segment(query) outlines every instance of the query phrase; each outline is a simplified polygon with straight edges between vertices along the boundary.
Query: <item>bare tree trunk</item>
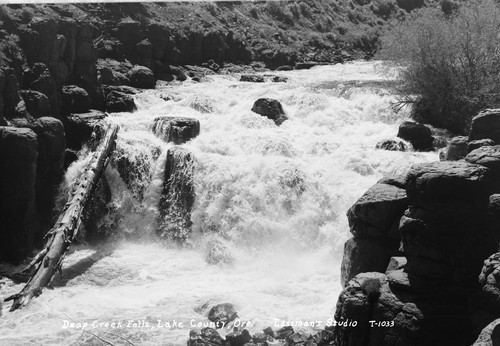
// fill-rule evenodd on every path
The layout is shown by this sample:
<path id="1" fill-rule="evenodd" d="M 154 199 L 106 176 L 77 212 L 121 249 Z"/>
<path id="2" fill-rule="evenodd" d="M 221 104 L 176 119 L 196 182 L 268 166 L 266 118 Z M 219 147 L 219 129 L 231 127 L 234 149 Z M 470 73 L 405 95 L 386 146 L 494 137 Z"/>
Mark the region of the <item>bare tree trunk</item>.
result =
<path id="1" fill-rule="evenodd" d="M 47 286 L 56 272 L 61 270 L 61 266 L 66 252 L 71 244 L 77 233 L 81 220 L 82 213 L 88 201 L 108 162 L 108 158 L 112 153 L 119 128 L 118 125 L 108 125 L 106 129 L 102 140 L 97 148 L 92 154 L 92 158 L 84 171 L 74 185 L 70 197 L 53 228 L 47 234 L 48 239 L 45 247 L 32 261 L 24 271 L 30 271 L 34 266 L 38 265 L 37 269 L 25 286 L 22 291 L 5 299 L 5 301 L 14 300 L 10 310 L 13 311 L 29 303 L 32 298 L 41 294 L 43 288 Z"/>

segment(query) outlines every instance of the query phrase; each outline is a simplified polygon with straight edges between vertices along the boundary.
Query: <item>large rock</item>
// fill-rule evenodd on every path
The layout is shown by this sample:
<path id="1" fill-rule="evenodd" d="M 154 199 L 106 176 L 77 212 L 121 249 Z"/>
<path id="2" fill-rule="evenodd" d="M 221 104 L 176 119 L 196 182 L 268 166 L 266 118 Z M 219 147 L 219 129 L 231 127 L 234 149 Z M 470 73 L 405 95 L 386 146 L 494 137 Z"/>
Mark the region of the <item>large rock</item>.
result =
<path id="1" fill-rule="evenodd" d="M 485 306 L 489 309 L 493 311 L 500 311 L 500 252 L 492 255 L 487 259 L 485 260 L 484 265 L 480 274 L 479 279 L 479 283 L 482 288 L 482 294 L 484 298 L 485 302 Z"/>
<path id="2" fill-rule="evenodd" d="M 91 107 L 91 100 L 86 90 L 75 85 L 67 85 L 62 87 L 62 108 L 63 114 L 79 113 L 83 113 L 88 112 Z"/>
<path id="3" fill-rule="evenodd" d="M 286 116 L 282 106 L 280 102 L 274 99 L 266 98 L 261 98 L 254 102 L 254 104 L 251 110 L 256 113 L 266 117 L 274 121 L 277 126 L 281 125 L 284 121 L 288 119 Z"/>
<path id="4" fill-rule="evenodd" d="M 463 158 L 467 155 L 468 151 L 468 137 L 462 136 L 457 136 L 452 139 L 446 149 L 445 160 L 450 161 L 455 161 Z"/>
<path id="5" fill-rule="evenodd" d="M 130 81 L 130 86 L 145 89 L 155 89 L 156 81 L 153 72 L 148 68 L 144 66 L 135 66 L 129 71 L 127 75 Z"/>
<path id="6" fill-rule="evenodd" d="M 186 346 L 225 346 L 226 342 L 222 336 L 213 328 L 207 327 L 201 330 L 191 330 L 189 334 L 189 339 Z"/>
<path id="7" fill-rule="evenodd" d="M 106 110 L 109 112 L 134 112 L 137 108 L 134 101 L 133 97 L 129 95 L 122 92 L 116 91 L 111 91 L 106 98 Z"/>
<path id="8" fill-rule="evenodd" d="M 391 258 L 398 255 L 399 240 L 394 240 L 390 241 L 384 238 L 351 238 L 344 244 L 344 253 L 341 268 L 341 281 L 342 287 L 345 287 L 350 280 L 359 273 L 368 272 L 376 272 L 385 273 Z"/>
<path id="9" fill-rule="evenodd" d="M 77 114 L 72 114 L 66 118 L 66 132 L 67 146 L 74 150 L 80 150 L 83 144 L 90 139 L 95 126 L 106 117 L 105 113 L 95 110 L 91 110 L 90 112 Z"/>
<path id="10" fill-rule="evenodd" d="M 233 305 L 229 303 L 222 303 L 224 304 L 219 304 L 212 307 L 208 314 L 208 319 L 216 324 L 216 328 L 222 328 L 226 326 L 230 322 L 236 319 L 238 315 Z"/>
<path id="11" fill-rule="evenodd" d="M 50 103 L 46 95 L 38 91 L 28 90 L 21 90 L 20 94 L 24 101 L 28 112 L 32 117 L 37 118 L 49 116 L 51 115 L 51 108 Z"/>
<path id="12" fill-rule="evenodd" d="M 491 146 L 495 145 L 495 142 L 490 139 L 479 139 L 481 140 L 477 140 L 469 141 L 467 149 L 469 153 L 474 150 L 484 146 Z"/>
<path id="13" fill-rule="evenodd" d="M 35 198 L 37 150 L 37 136 L 32 130 L 24 128 L 0 127 L 0 169 L 0 257 L 2 261 L 20 261 L 32 250 L 34 234 L 38 231 L 39 226 L 36 217 Z"/>
<path id="14" fill-rule="evenodd" d="M 439 207 L 464 203 L 468 205 L 488 205 L 488 200 L 494 180 L 491 171 L 482 166 L 460 161 L 454 162 L 437 162 L 418 164 L 412 166 L 407 176 L 406 185 L 406 189 L 408 197 L 413 205 L 426 208 L 432 210 L 439 211 Z"/>
<path id="15" fill-rule="evenodd" d="M 433 148 L 433 139 L 431 131 L 427 126 L 418 123 L 406 121 L 402 123 L 399 127 L 397 136 L 411 143 L 414 149 L 418 151 L 431 151 Z"/>
<path id="16" fill-rule="evenodd" d="M 480 113 L 472 119 L 471 126 L 469 134 L 469 140 L 472 141 L 482 139 L 489 139 L 493 140 L 496 144 L 500 144 L 500 109 L 489 109 Z"/>
<path id="17" fill-rule="evenodd" d="M 476 285 L 476 278 L 482 266 L 483 260 L 496 251 L 500 234 L 497 228 L 491 227 L 488 209 L 490 195 L 495 187 L 495 177 L 488 168 L 461 161 L 448 161 L 413 165 L 408 174 L 406 184 L 410 207 L 406 211 L 399 228 L 402 238 L 402 247 L 408 259 L 405 271 L 439 285 L 449 285 L 453 284 L 470 287 Z"/>
<path id="18" fill-rule="evenodd" d="M 363 196 L 359 198 L 353 206 L 348 210 L 347 215 L 351 232 L 354 236 L 361 237 L 378 237 L 385 236 L 393 238 L 399 238 L 399 234 L 397 230 L 400 219 L 408 205 L 408 202 L 405 190 L 392 185 L 387 184 L 377 183 L 370 188 Z"/>
<path id="19" fill-rule="evenodd" d="M 200 125 L 199 121 L 193 118 L 181 117 L 173 117 L 163 116 L 154 119 L 153 130 L 154 134 L 166 142 L 172 142 L 176 144 L 182 144 L 198 136 L 200 132 Z"/>
<path id="20" fill-rule="evenodd" d="M 24 81 L 23 85 L 24 89 L 29 89 L 43 93 L 49 100 L 53 116 L 59 117 L 62 105 L 62 100 L 60 90 L 56 81 L 53 77 L 50 71 L 44 63 L 35 63 L 31 69 L 25 72 Z"/>
<path id="21" fill-rule="evenodd" d="M 335 314 L 335 321 L 345 321 L 347 326 L 339 326 L 333 330 L 333 337 L 329 340 L 336 340 L 335 345 L 347 345 L 360 346 L 364 345 L 409 346 L 440 345 L 444 346 L 467 345 L 473 341 L 470 322 L 467 312 L 467 293 L 462 292 L 442 291 L 435 294 L 414 294 L 408 291 L 400 291 L 385 274 L 377 273 L 362 273 L 353 278 L 340 295 Z M 407 277 L 402 279 L 400 283 L 410 288 L 410 282 Z"/>
<path id="22" fill-rule="evenodd" d="M 496 172 L 500 172 L 500 145 L 496 145 L 494 146 L 483 146 L 476 149 L 472 151 L 466 156 L 465 160 L 468 162 L 486 167 Z"/>
<path id="23" fill-rule="evenodd" d="M 500 345 L 500 317 L 492 322 L 483 329 L 475 342 L 472 346 L 496 346 Z"/>

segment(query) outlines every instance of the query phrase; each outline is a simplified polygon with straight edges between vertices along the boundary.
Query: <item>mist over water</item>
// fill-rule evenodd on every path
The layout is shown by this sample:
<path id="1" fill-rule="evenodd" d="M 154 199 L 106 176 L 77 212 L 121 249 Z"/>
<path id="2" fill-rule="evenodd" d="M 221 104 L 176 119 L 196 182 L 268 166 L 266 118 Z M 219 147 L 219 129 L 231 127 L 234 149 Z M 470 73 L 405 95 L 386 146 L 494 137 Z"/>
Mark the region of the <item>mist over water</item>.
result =
<path id="1" fill-rule="evenodd" d="M 75 328 L 62 328 L 64 320 L 90 324 L 86 329 L 107 341 L 124 344 L 117 334 L 137 345 L 184 345 L 189 334 L 191 319 L 196 323 L 208 321 L 203 306 L 226 302 L 233 303 L 241 319 L 252 323 L 251 332 L 275 325 L 273 320 L 325 320 L 332 318 L 340 288 L 339 278 L 343 244 L 350 236 L 345 212 L 369 187 L 385 174 L 403 174 L 413 163 L 437 160 L 437 153 L 393 152 L 374 149 L 379 140 L 395 138 L 398 126 L 407 116 L 404 110 L 396 114 L 391 107 L 390 74 L 379 62 L 356 62 L 350 64 L 318 67 L 308 70 L 274 73 L 289 78 L 288 83 L 240 83 L 238 75 L 208 76 L 206 82 L 163 83 L 156 89 L 136 95 L 137 113 L 114 113 L 108 120 L 120 125 L 115 160 L 121 154 L 140 167 L 130 188 L 111 164 L 105 172 L 112 192 L 112 205 L 116 213 L 110 225 L 114 227 L 110 241 L 97 246 L 76 245 L 66 258 L 64 268 L 70 269 L 64 285 L 60 284 L 33 300 L 28 307 L 9 314 L 9 304 L 4 305 L 0 325 L 0 344 L 17 345 L 63 344 L 72 345 L 99 343 L 94 337 Z M 166 153 L 173 144 L 166 144 L 152 132 L 153 119 L 162 115 L 198 118 L 201 125 L 201 135 L 182 146 L 194 155 L 194 183 L 196 196 L 193 209 L 191 235 L 186 246 L 178 247 L 158 240 L 155 234 Z M 250 111 L 253 102 L 262 97 L 275 98 L 281 102 L 289 118 L 279 128 L 270 120 Z M 223 245 L 231 259 L 228 264 L 214 265 L 208 263 L 207 254 L 214 240 Z M 5 279 L 0 282 L 2 298 L 14 293 L 24 287 Z M 66 179 L 72 182 L 84 166 L 84 156 L 68 170 Z M 123 328 L 91 328 L 95 320 L 102 322 L 122 322 Z M 158 321 L 184 321 L 184 328 L 158 327 Z M 128 320 L 147 321 L 148 327 L 126 327 Z"/>

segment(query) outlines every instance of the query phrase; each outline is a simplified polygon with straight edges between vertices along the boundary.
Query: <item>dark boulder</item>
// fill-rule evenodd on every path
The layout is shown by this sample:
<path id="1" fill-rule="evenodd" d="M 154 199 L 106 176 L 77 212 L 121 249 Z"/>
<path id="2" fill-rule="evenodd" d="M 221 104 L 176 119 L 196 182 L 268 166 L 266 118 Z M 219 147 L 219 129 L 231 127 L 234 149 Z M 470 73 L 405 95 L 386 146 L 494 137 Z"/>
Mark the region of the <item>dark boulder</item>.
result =
<path id="1" fill-rule="evenodd" d="M 23 88 L 41 92 L 46 95 L 49 100 L 53 116 L 58 117 L 60 116 L 62 101 L 60 90 L 56 81 L 45 64 L 41 63 L 35 63 L 32 68 L 25 73 L 26 77 L 23 83 Z"/>
<path id="2" fill-rule="evenodd" d="M 469 134 L 469 140 L 472 141 L 483 139 L 489 139 L 493 140 L 496 144 L 500 144 L 500 109 L 489 109 L 480 113 L 472 119 L 471 127 Z"/>
<path id="3" fill-rule="evenodd" d="M 34 234 L 38 231 L 38 221 L 36 217 L 36 201 L 35 197 L 36 175 L 38 153 L 37 135 L 31 130 L 26 128 L 0 127 L 0 171 L 0 222 L 1 226 L 0 237 L 0 257 L 2 261 L 9 261 L 16 262 L 22 260 L 32 250 Z"/>
<path id="4" fill-rule="evenodd" d="M 463 158 L 467 155 L 468 151 L 468 137 L 462 136 L 457 136 L 452 139 L 446 149 L 445 153 L 444 160 L 449 161 L 454 161 L 459 160 Z"/>
<path id="5" fill-rule="evenodd" d="M 387 139 L 389 140 L 385 140 L 379 141 L 376 145 L 376 149 L 381 149 L 391 151 L 400 151 L 404 152 L 409 150 L 408 146 L 402 141 L 400 140 L 391 139 Z"/>
<path id="6" fill-rule="evenodd" d="M 469 153 L 474 150 L 484 146 L 491 146 L 495 145 L 495 142 L 492 140 L 487 138 L 487 139 L 474 140 L 469 142 L 467 148 L 467 152 Z"/>
<path id="7" fill-rule="evenodd" d="M 106 101 L 106 110 L 109 112 L 134 112 L 137 108 L 134 101 L 133 97 L 129 95 L 122 92 L 116 91 L 113 90 L 107 94 Z"/>
<path id="8" fill-rule="evenodd" d="M 251 335 L 247 329 L 240 331 L 236 330 L 239 329 L 235 327 L 233 332 L 229 333 L 226 337 L 227 343 L 228 341 L 229 346 L 240 346 L 251 345 L 252 339 Z"/>
<path id="9" fill-rule="evenodd" d="M 201 330 L 191 330 L 189 334 L 189 338 L 186 346 L 225 346 L 226 342 L 222 336 L 213 328 L 206 327 Z"/>
<path id="10" fill-rule="evenodd" d="M 92 110 L 88 113 L 72 114 L 66 118 L 66 134 L 67 144 L 68 148 L 78 151 L 82 148 L 82 145 L 90 139 L 95 126 L 106 117 L 105 113 L 96 110 Z"/>
<path id="11" fill-rule="evenodd" d="M 432 294 L 413 293 L 407 290 L 403 291 L 400 287 L 411 288 L 407 275 L 402 277 L 398 280 L 399 286 L 394 284 L 388 276 L 380 273 L 362 273 L 353 278 L 340 295 L 334 316 L 336 321 L 345 321 L 346 325 L 336 327 L 333 331 L 333 340 L 341 341 L 341 345 L 366 345 L 367 340 L 373 345 L 401 346 L 410 345 L 468 345 L 473 339 L 469 317 L 467 313 L 467 293 L 442 291 Z"/>
<path id="12" fill-rule="evenodd" d="M 259 75 L 242 75 L 241 74 L 240 81 L 244 82 L 263 83 L 265 80 L 263 76 Z"/>
<path id="13" fill-rule="evenodd" d="M 98 69 L 99 74 L 99 81 L 103 84 L 111 85 L 115 85 L 115 79 L 113 73 L 113 72 L 110 67 L 105 66 L 103 66 Z"/>
<path id="14" fill-rule="evenodd" d="M 63 114 L 79 113 L 83 113 L 88 112 L 92 105 L 91 100 L 86 90 L 75 85 L 67 85 L 62 87 L 62 108 Z"/>
<path id="15" fill-rule="evenodd" d="M 484 301 L 484 305 L 491 311 L 500 311 L 500 252 L 492 255 L 484 261 L 484 264 L 479 277 L 479 283 L 482 289 L 482 296 Z"/>
<path id="16" fill-rule="evenodd" d="M 198 136 L 200 132 L 200 125 L 199 121 L 193 118 L 179 117 L 172 117 L 165 116 L 154 119 L 153 132 L 157 136 L 167 142 L 172 142 L 176 144 L 182 144 Z"/>
<path id="17" fill-rule="evenodd" d="M 288 119 L 286 116 L 282 106 L 280 102 L 274 99 L 266 98 L 261 98 L 254 102 L 254 104 L 251 110 L 256 113 L 266 117 L 274 121 L 277 126 L 281 125 L 284 121 Z"/>
<path id="18" fill-rule="evenodd" d="M 500 172 L 500 145 L 496 145 L 494 146 L 483 146 L 470 152 L 465 159 L 468 162 L 486 167 L 496 172 Z"/>
<path id="19" fill-rule="evenodd" d="M 51 115 L 51 108 L 50 103 L 46 95 L 40 92 L 31 90 L 21 90 L 20 94 L 23 99 L 25 103 L 26 108 L 28 112 L 32 117 L 37 118 L 49 116 Z"/>
<path id="20" fill-rule="evenodd" d="M 127 73 L 127 77 L 128 77 L 130 81 L 130 86 L 143 89 L 154 89 L 156 85 L 156 81 L 153 72 L 148 68 L 144 66 L 135 66 Z"/>
<path id="21" fill-rule="evenodd" d="M 295 332 L 292 326 L 285 326 L 275 331 L 275 338 L 278 339 L 286 339 L 290 336 L 295 333 Z"/>
<path id="22" fill-rule="evenodd" d="M 219 304 L 212 307 L 208 314 L 208 319 L 216 324 L 216 328 L 222 328 L 226 326 L 230 322 L 236 319 L 238 315 L 233 305 L 229 303 L 222 303 L 224 304 Z"/>
<path id="23" fill-rule="evenodd" d="M 390 241 L 384 238 L 351 238 L 344 244 L 344 253 L 341 268 L 341 281 L 342 287 L 345 287 L 350 280 L 359 273 L 370 272 L 375 272 L 384 273 L 388 266 L 392 257 L 398 255 L 399 240 L 394 240 Z"/>
<path id="24" fill-rule="evenodd" d="M 351 232 L 354 236 L 361 237 L 389 237 L 399 239 L 398 227 L 400 219 L 408 205 L 408 201 L 405 190 L 392 185 L 377 183 L 370 188 L 363 196 L 359 198 L 353 206 L 348 210 L 347 215 Z"/>
<path id="25" fill-rule="evenodd" d="M 433 139 L 431 131 L 427 126 L 418 123 L 406 121 L 401 124 L 399 128 L 397 136 L 411 143 L 414 149 L 418 151 L 431 151 L 433 148 Z"/>

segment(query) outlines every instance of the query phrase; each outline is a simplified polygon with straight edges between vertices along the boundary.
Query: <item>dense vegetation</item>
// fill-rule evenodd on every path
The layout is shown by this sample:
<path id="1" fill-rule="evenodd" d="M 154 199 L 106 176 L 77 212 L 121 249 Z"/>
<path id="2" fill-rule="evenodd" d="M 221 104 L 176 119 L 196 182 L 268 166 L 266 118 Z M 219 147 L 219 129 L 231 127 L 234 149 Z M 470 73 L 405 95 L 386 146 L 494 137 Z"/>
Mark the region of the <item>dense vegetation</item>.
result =
<path id="1" fill-rule="evenodd" d="M 458 5 L 450 0 L 441 1 L 441 6 L 423 8 L 414 12 L 388 30 L 382 41 L 381 56 L 397 63 L 400 69 L 401 85 L 401 104 L 413 104 L 413 115 L 416 120 L 463 134 L 468 132 L 471 118 L 481 109 L 495 107 L 500 103 L 500 5 L 492 0 L 482 0 L 464 1 Z"/>

